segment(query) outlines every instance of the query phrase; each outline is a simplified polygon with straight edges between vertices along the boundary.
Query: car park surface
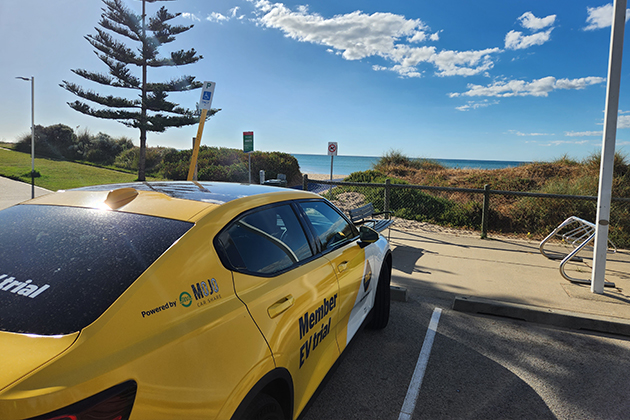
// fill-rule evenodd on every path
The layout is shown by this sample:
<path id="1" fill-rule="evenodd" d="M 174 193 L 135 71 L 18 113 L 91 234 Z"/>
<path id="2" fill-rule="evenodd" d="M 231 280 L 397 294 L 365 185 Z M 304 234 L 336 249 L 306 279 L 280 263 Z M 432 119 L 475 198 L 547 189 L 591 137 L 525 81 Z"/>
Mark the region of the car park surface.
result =
<path id="1" fill-rule="evenodd" d="M 64 419 L 105 413 L 111 418 L 151 419 L 194 418 L 250 418 L 271 410 L 277 418 L 295 418 L 362 325 L 381 329 L 388 323 L 391 256 L 387 240 L 364 227 L 357 229 L 334 206 L 315 194 L 262 186 L 213 183 L 179 182 L 171 183 L 139 183 L 89 187 L 46 195 L 0 212 L 3 243 L 0 247 L 0 351 L 14 362 L 4 363 L 0 376 L 0 418 L 5 419 Z"/>

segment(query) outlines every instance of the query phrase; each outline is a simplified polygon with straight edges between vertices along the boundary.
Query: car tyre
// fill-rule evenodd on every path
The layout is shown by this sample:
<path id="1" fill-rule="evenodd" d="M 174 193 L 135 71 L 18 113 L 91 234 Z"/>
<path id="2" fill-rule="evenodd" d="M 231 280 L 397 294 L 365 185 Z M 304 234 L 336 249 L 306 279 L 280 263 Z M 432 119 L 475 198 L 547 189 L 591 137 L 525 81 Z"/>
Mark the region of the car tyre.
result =
<path id="1" fill-rule="evenodd" d="M 366 328 L 371 329 L 382 329 L 386 327 L 388 323 L 390 310 L 390 291 L 391 269 L 388 261 L 384 261 L 379 275 L 374 305 L 371 311 L 371 318 L 366 325 Z"/>
<path id="2" fill-rule="evenodd" d="M 243 420 L 285 420 L 284 414 L 281 406 L 275 398 L 263 393 L 257 396 L 247 408 L 242 417 Z"/>

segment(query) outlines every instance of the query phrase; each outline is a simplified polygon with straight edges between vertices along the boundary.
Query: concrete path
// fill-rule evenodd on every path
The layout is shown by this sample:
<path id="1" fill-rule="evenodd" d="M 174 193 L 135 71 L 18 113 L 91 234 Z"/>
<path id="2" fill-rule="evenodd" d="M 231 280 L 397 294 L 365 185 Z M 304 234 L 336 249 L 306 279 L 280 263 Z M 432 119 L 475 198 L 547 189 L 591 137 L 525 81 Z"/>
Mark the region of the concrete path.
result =
<path id="1" fill-rule="evenodd" d="M 615 288 L 606 287 L 603 295 L 590 292 L 590 285 L 572 283 L 564 279 L 559 272 L 560 261 L 547 259 L 538 250 L 539 242 L 500 238 L 482 240 L 477 236 L 391 229 L 391 243 L 393 250 L 393 268 L 392 285 L 408 288 L 409 296 L 416 294 L 451 299 L 455 310 L 502 316 L 564 327 L 597 331 L 630 336 L 630 252 L 623 250 L 608 255 L 606 269 L 606 280 L 615 283 Z M 579 254 L 584 261 L 567 263 L 567 271 L 570 277 L 589 280 L 592 266 L 592 250 L 585 249 Z M 574 248 L 558 245 L 546 245 L 546 250 L 566 254 Z"/>
<path id="2" fill-rule="evenodd" d="M 0 177 L 0 210 L 30 199 L 31 199 L 32 190 L 32 186 L 29 184 L 3 177 Z M 35 197 L 47 194 L 52 191 L 36 186 L 35 189 Z"/>

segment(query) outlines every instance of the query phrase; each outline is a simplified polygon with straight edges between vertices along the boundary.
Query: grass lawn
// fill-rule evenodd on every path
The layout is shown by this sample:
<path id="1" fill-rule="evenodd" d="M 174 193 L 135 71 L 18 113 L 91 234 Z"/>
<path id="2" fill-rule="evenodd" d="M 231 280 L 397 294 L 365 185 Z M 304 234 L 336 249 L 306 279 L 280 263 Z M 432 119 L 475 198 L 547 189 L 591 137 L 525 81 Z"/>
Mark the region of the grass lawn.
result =
<path id="1" fill-rule="evenodd" d="M 134 182 L 137 178 L 137 174 L 128 173 L 71 162 L 40 158 L 35 158 L 35 169 L 42 176 L 35 178 L 35 185 L 54 191 L 62 189 L 67 189 L 100 184 Z M 4 149 L 0 149 L 0 175 L 23 181 L 30 184 L 31 180 L 30 172 L 31 166 L 31 155 Z M 148 181 L 158 179 L 147 177 Z"/>

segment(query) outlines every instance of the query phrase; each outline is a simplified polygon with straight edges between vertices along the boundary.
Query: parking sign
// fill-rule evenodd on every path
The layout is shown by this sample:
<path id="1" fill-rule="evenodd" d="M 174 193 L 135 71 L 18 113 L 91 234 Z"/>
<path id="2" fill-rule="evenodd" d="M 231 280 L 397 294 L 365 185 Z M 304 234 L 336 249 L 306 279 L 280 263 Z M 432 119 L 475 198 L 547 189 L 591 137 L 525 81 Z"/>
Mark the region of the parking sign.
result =
<path id="1" fill-rule="evenodd" d="M 199 104 L 199 109 L 203 109 L 210 110 L 215 88 L 216 83 L 207 81 L 203 83 L 203 87 Z"/>

